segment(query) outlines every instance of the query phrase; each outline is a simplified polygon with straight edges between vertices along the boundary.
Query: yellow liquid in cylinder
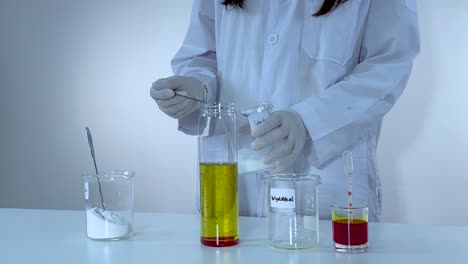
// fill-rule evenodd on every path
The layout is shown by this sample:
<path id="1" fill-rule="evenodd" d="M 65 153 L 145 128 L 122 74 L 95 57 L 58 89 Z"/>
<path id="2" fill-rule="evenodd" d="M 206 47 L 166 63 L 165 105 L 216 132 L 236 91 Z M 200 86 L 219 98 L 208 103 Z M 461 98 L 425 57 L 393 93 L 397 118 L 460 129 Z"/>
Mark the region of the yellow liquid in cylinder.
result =
<path id="1" fill-rule="evenodd" d="M 218 247 L 229 246 L 237 244 L 239 239 L 238 230 L 238 186 L 237 163 L 200 163 L 200 198 L 201 228 L 201 242 L 205 245 Z"/>

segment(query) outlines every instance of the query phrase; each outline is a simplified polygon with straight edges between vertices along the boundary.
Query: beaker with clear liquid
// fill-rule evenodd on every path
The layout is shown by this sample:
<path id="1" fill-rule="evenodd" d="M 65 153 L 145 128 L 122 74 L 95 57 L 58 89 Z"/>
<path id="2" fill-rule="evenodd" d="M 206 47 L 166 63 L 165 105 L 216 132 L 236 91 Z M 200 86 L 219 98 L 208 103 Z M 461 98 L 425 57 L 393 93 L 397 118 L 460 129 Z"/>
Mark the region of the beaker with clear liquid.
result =
<path id="1" fill-rule="evenodd" d="M 235 104 L 228 104 L 210 103 L 203 106 L 201 112 L 199 122 L 199 135 L 198 139 L 200 183 L 200 191 L 201 243 L 208 246 L 219 247 L 231 246 L 239 243 L 239 233 L 238 184 L 237 151 L 237 132 Z"/>
<path id="2" fill-rule="evenodd" d="M 263 179 L 268 184 L 269 216 L 269 238 L 272 245 L 278 248 L 289 249 L 304 249 L 318 246 L 319 240 L 319 220 L 318 197 L 318 187 L 321 183 L 320 177 L 316 175 L 306 174 L 274 174 Z"/>

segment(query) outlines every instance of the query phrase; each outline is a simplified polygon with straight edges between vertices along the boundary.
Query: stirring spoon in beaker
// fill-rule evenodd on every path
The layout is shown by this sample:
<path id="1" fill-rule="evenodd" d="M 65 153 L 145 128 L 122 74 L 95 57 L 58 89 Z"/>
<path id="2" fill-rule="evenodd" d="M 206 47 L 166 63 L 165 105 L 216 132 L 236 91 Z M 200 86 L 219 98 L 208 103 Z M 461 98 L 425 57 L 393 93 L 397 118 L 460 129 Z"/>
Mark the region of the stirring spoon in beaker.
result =
<path id="1" fill-rule="evenodd" d="M 94 149 L 93 142 L 90 130 L 88 127 L 86 127 L 88 142 L 95 169 L 98 186 L 100 197 L 101 203 L 103 210 L 107 210 L 105 208 L 101 186 L 101 183 L 100 183 L 98 170 L 95 157 L 95 153 Z"/>

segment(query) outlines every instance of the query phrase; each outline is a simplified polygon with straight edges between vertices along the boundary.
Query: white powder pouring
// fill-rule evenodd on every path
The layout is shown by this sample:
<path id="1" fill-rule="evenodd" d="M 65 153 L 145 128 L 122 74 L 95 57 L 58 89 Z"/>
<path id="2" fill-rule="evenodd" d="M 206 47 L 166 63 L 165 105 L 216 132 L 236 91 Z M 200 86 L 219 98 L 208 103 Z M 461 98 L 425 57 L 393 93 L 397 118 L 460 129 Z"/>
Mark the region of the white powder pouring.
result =
<path id="1" fill-rule="evenodd" d="M 111 211 L 103 210 L 99 208 L 92 208 L 87 210 L 86 214 L 87 220 L 87 231 L 88 237 L 95 239 L 107 239 L 120 238 L 128 236 L 131 231 L 130 226 L 121 215 L 115 212 Z"/>
<path id="2" fill-rule="evenodd" d="M 264 156 L 263 152 L 253 150 L 248 147 L 246 148 L 242 148 L 238 150 L 238 173 L 242 175 L 243 174 L 247 174 L 262 171 L 268 169 L 269 167 L 268 165 L 264 164 L 263 158 Z"/>
<path id="3" fill-rule="evenodd" d="M 242 175 L 243 174 L 247 174 L 264 171 L 272 167 L 264 163 L 264 159 L 267 153 L 271 151 L 270 147 L 260 150 L 256 151 L 251 149 L 250 145 L 252 140 L 251 133 L 239 136 L 241 139 L 239 143 L 242 144 L 247 142 L 250 146 L 242 147 L 238 150 L 238 173 Z M 252 132 L 256 130 L 263 122 L 269 118 L 270 112 L 272 108 L 272 104 L 266 103 L 247 110 L 241 112 L 242 115 L 248 118 L 249 125 Z M 245 142 L 242 142 L 242 138 Z"/>

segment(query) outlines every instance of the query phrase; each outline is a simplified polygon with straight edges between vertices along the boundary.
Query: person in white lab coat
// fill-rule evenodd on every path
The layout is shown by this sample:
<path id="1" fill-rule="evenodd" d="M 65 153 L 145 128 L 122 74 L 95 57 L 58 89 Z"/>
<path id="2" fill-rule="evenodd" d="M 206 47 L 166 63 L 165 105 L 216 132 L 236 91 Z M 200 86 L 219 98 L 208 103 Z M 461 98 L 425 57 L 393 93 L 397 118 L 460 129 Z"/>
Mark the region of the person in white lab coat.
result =
<path id="1" fill-rule="evenodd" d="M 150 92 L 161 110 L 170 116 L 179 120 L 179 131 L 194 135 L 198 133 L 199 103 L 176 95 L 175 92 L 208 101 L 235 102 L 238 109 L 247 109 L 265 102 L 273 103 L 273 114 L 252 134 L 256 138 L 251 147 L 259 150 L 277 141 L 275 148 L 264 160 L 277 165 L 275 172 L 284 171 L 319 174 L 322 179 L 319 194 L 320 218 L 330 219 L 330 204 L 346 204 L 346 192 L 347 180 L 343 173 L 343 162 L 340 156 L 344 150 L 352 150 L 354 157 L 353 202 L 369 204 L 369 221 L 379 221 L 381 213 L 381 187 L 377 169 L 376 150 L 383 116 L 390 110 L 404 90 L 411 72 L 413 61 L 420 49 L 418 22 L 415 0 L 309 0 L 281 1 L 259 0 L 194 0 L 189 28 L 182 46 L 171 62 L 175 76 L 154 81 Z M 240 215 L 259 215 L 257 205 L 259 181 L 253 175 L 240 175 L 239 182 Z"/>

